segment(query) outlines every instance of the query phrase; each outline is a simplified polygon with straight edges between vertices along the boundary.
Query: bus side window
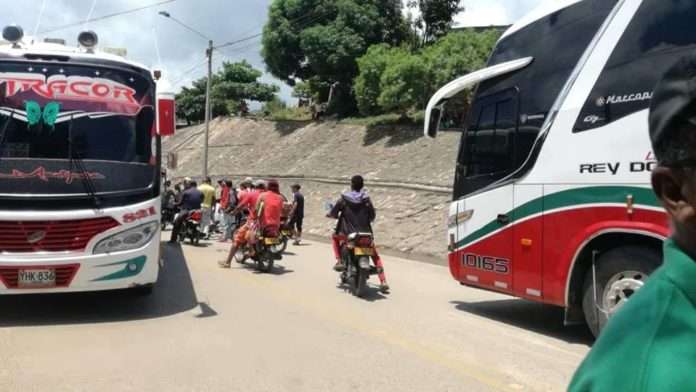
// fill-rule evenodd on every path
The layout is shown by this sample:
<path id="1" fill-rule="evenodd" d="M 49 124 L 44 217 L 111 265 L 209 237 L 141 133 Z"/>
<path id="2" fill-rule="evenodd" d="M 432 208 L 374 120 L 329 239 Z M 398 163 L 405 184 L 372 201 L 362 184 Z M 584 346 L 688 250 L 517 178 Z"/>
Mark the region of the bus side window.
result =
<path id="1" fill-rule="evenodd" d="M 696 8 L 691 1 L 645 0 L 625 31 L 583 107 L 575 126 L 573 132 L 589 131 L 609 124 L 632 114 L 649 108 L 654 87 L 667 69 L 685 55 L 696 50 L 696 29 L 692 27 L 696 16 Z"/>

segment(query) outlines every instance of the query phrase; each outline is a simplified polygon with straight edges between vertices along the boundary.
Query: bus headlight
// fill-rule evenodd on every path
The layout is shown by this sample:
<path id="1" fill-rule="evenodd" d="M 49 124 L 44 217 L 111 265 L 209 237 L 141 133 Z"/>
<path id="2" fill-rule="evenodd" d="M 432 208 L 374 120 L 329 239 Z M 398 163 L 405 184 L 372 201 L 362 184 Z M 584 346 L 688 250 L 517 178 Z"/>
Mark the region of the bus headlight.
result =
<path id="1" fill-rule="evenodd" d="M 140 248 L 149 242 L 157 232 L 157 228 L 159 227 L 159 223 L 155 221 L 142 225 L 133 228 L 116 234 L 101 240 L 94 248 L 94 254 L 100 254 L 117 252 Z"/>

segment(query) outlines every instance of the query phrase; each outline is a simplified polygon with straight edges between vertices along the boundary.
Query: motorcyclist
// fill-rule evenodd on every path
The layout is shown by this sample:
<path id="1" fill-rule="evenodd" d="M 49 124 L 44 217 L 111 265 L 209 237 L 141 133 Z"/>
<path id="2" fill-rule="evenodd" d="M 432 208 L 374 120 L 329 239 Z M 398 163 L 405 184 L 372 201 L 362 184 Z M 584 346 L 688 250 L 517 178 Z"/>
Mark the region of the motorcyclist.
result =
<path id="1" fill-rule="evenodd" d="M 341 272 L 345 267 L 341 261 L 340 251 L 341 243 L 344 242 L 349 234 L 362 232 L 367 233 L 373 233 L 371 224 L 376 217 L 375 209 L 367 193 L 364 189 L 364 180 L 362 176 L 357 175 L 351 178 L 351 191 L 342 194 L 327 216 L 331 218 L 339 219 L 332 240 L 333 249 L 336 262 L 334 266 L 334 270 Z M 372 259 L 378 271 L 378 275 L 381 283 L 380 290 L 385 293 L 389 291 L 389 286 L 387 282 L 382 261 L 375 248 Z"/>
<path id="2" fill-rule="evenodd" d="M 232 216 L 245 210 L 249 211 L 246 223 L 236 231 L 233 243 L 231 247 L 227 258 L 218 262 L 221 268 L 230 268 L 232 260 L 238 249 L 242 248 L 249 241 L 250 237 L 255 233 L 258 226 L 257 221 L 257 215 L 256 208 L 260 195 L 266 189 L 266 185 L 265 181 L 259 180 L 253 183 L 253 187 L 249 189 L 245 192 L 240 194 L 238 204 L 234 211 L 232 211 Z"/>
<path id="3" fill-rule="evenodd" d="M 169 243 L 176 243 L 180 231 L 185 221 L 191 212 L 196 210 L 200 210 L 204 198 L 203 193 L 197 189 L 197 183 L 194 181 L 189 181 L 186 189 L 183 193 L 180 201 L 178 201 L 177 205 L 180 209 L 174 221 L 173 228 Z"/>
<path id="4" fill-rule="evenodd" d="M 280 193 L 280 188 L 277 180 L 269 180 L 267 183 L 267 191 L 260 194 L 257 204 L 256 209 L 259 220 L 259 225 L 263 235 L 272 236 L 278 236 L 280 231 L 281 222 L 281 218 L 284 202 L 284 198 Z"/>
<path id="5" fill-rule="evenodd" d="M 164 184 L 164 190 L 162 194 L 161 204 L 162 210 L 169 209 L 173 208 L 176 201 L 175 200 L 176 195 L 174 190 L 173 190 L 171 185 L 171 181 L 167 180 Z"/>

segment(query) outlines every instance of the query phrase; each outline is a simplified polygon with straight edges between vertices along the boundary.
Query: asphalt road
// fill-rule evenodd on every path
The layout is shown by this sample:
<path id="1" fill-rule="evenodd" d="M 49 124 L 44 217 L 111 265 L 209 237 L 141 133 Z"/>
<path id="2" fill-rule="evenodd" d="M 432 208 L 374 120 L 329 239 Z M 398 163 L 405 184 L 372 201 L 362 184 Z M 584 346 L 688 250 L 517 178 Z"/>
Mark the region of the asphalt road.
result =
<path id="1" fill-rule="evenodd" d="M 561 310 L 460 286 L 453 281 L 445 267 L 390 257 L 384 257 L 393 293 L 384 297 L 373 287 L 366 299 L 356 299 L 338 287 L 328 244 L 309 242 L 301 247 L 292 247 L 273 274 L 258 274 L 252 269 L 234 265 L 231 270 L 220 270 L 217 263 L 227 248 L 215 243 L 200 247 L 164 245 L 164 268 L 154 295 L 143 299 L 120 293 L 103 293 L 51 296 L 0 297 L 0 390 L 45 391 L 400 391 L 562 391 L 592 342 L 586 328 L 564 328 Z"/>

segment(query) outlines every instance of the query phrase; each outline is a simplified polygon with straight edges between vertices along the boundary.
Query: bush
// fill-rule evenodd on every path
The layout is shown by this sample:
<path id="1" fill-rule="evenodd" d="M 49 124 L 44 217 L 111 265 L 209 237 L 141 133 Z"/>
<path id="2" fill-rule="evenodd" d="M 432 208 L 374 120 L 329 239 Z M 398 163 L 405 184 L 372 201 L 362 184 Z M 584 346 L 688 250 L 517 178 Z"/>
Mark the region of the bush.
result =
<path id="1" fill-rule="evenodd" d="M 450 33 L 433 44 L 417 52 L 413 53 L 404 48 L 396 48 L 383 44 L 371 46 L 365 55 L 358 59 L 359 74 L 355 80 L 354 92 L 360 112 L 363 116 L 372 116 L 382 113 L 398 112 L 403 113 L 415 110 L 422 110 L 433 93 L 451 80 L 484 67 L 487 59 L 500 34 L 496 31 L 490 30 L 485 32 L 463 31 Z M 464 100 L 468 100 L 468 93 L 463 93 Z"/>

